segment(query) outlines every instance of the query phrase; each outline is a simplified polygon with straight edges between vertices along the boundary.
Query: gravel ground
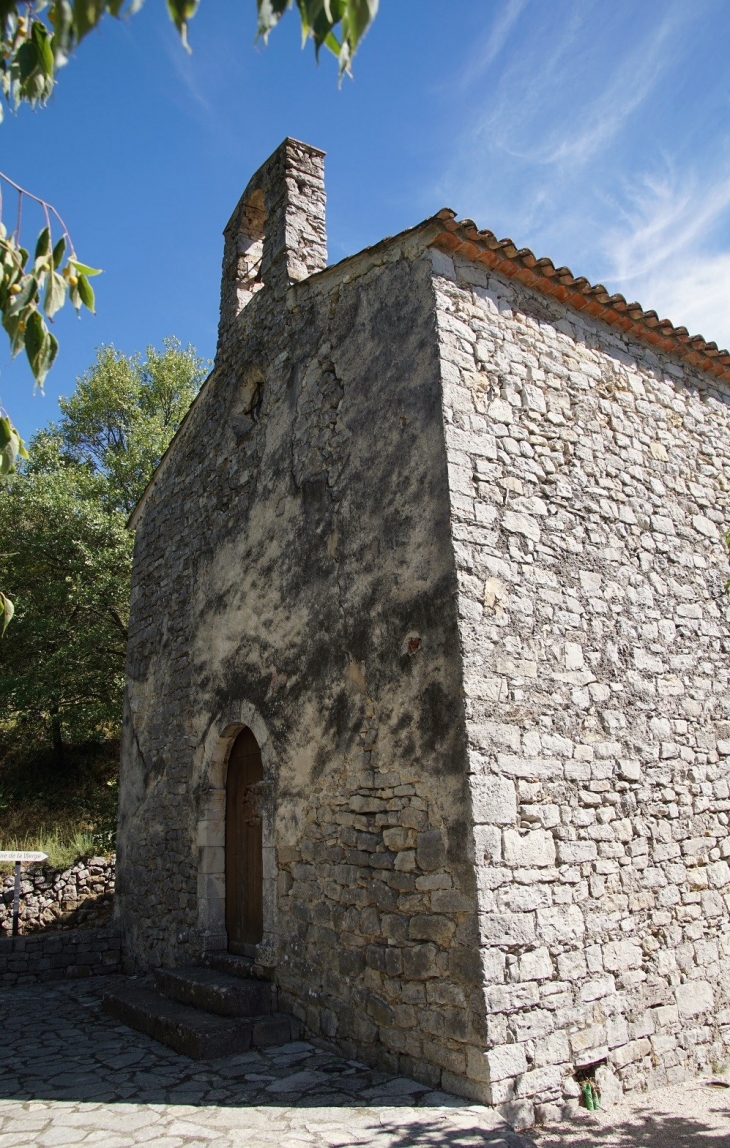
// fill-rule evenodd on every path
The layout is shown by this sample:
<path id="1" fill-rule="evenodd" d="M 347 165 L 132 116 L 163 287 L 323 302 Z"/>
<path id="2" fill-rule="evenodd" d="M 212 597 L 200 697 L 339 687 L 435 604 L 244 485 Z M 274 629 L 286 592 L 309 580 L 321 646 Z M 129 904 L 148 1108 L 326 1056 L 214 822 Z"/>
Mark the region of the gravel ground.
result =
<path id="1" fill-rule="evenodd" d="M 625 1148 L 730 1148 L 730 1087 L 714 1087 L 706 1082 L 713 1079 L 730 1083 L 730 1077 L 725 1074 L 712 1076 L 657 1090 L 620 1103 L 594 1114 L 582 1111 L 570 1121 L 530 1131 L 538 1148 Z"/>

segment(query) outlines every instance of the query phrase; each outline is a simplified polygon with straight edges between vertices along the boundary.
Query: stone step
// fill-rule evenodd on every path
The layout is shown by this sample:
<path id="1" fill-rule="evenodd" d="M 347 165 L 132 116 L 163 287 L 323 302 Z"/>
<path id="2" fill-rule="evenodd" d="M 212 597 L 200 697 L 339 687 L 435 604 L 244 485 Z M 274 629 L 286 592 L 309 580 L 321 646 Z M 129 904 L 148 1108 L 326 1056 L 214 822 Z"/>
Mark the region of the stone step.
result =
<path id="1" fill-rule="evenodd" d="M 300 1037 L 300 1025 L 296 1018 L 285 1014 L 275 1013 L 260 1017 L 240 1018 L 213 1014 L 170 999 L 136 981 L 117 983 L 103 994 L 103 1007 L 106 1012 L 123 1023 L 194 1059 L 213 1059 L 247 1051 L 251 1047 L 264 1047 L 287 1043 Z"/>
<path id="2" fill-rule="evenodd" d="M 201 963 L 206 967 L 237 978 L 248 979 L 254 976 L 253 969 L 254 963 L 251 958 L 232 954 L 222 951 L 206 953 Z"/>
<path id="3" fill-rule="evenodd" d="M 276 1007 L 276 991 L 273 983 L 254 978 L 244 979 L 201 966 L 157 970 L 153 973 L 157 990 L 167 997 L 203 1010 L 223 1016 L 237 1017 L 257 1017 L 274 1012 Z"/>

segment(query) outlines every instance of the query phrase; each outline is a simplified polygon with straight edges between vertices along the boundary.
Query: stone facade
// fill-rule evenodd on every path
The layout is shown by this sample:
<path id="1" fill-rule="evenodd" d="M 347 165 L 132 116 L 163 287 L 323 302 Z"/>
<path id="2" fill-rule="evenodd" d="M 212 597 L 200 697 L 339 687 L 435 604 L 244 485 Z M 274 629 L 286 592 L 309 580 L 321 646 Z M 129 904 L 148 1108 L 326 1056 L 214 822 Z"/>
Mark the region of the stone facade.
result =
<path id="1" fill-rule="evenodd" d="M 263 758 L 264 936 L 255 957 L 258 970 L 277 981 L 280 1003 L 352 1054 L 472 1098 L 499 1104 L 521 1123 L 555 1114 L 577 1096 L 576 1071 L 594 1069 L 605 1095 L 688 1073 L 725 1055 L 730 1031 L 730 838 L 728 834 L 727 565 L 722 539 L 730 461 L 729 389 L 678 357 L 661 353 L 473 261 L 444 253 L 445 214 L 326 269 L 322 153 L 289 139 L 253 178 L 226 230 L 219 343 L 215 367 L 133 517 L 136 535 L 121 781 L 117 897 L 127 959 L 140 968 L 186 962 L 227 944 L 223 915 L 225 775 L 228 749 L 243 726 L 253 730 Z"/>

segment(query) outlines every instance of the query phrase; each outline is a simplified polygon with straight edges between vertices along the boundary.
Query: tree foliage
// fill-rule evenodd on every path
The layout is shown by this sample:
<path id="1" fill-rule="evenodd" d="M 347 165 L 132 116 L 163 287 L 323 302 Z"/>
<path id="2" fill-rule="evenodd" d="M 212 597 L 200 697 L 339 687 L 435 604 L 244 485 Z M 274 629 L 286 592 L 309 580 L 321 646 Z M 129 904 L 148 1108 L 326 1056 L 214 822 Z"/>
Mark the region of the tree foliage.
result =
<path id="1" fill-rule="evenodd" d="M 11 542 L 0 558 L 0 580 L 16 602 L 16 617 L 0 648 L 0 722 L 9 736 L 26 743 L 45 731 L 61 757 L 63 740 L 77 743 L 116 730 L 121 714 L 132 541 L 126 522 L 129 511 L 146 484 L 201 384 L 204 365 L 191 348 L 184 349 L 174 340 L 167 340 L 163 352 L 149 348 L 146 357 L 122 355 L 111 347 L 100 348 L 94 366 L 79 380 L 75 393 L 62 403 L 62 419 L 33 440 L 30 460 L 9 477 L 0 506 L 0 530 Z"/>
<path id="2" fill-rule="evenodd" d="M 99 348 L 95 364 L 78 381 L 71 398 L 59 400 L 62 416 L 58 429 L 68 455 L 80 464 L 106 476 L 107 488 L 104 497 L 106 505 L 129 514 L 135 506 L 175 431 L 182 421 L 204 378 L 208 364 L 196 356 L 194 348 L 183 349 L 177 339 L 165 339 L 163 352 L 148 346 L 145 359 L 137 353 L 128 358 L 111 347 Z"/>

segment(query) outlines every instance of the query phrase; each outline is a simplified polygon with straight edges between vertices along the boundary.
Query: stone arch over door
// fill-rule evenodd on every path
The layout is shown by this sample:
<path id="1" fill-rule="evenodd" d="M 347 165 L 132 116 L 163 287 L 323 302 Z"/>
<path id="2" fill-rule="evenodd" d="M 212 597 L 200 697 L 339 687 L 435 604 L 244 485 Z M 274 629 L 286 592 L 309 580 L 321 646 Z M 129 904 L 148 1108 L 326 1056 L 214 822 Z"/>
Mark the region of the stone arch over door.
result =
<path id="1" fill-rule="evenodd" d="M 277 909 L 276 902 L 277 872 L 275 848 L 275 764 L 272 744 L 265 724 L 255 707 L 247 703 L 241 703 L 219 715 L 211 724 L 203 748 L 198 826 L 198 926 L 202 951 L 227 951 L 225 866 L 226 850 L 226 783 L 231 749 L 243 730 L 250 729 L 260 750 L 264 777 L 257 787 L 259 793 L 258 804 L 261 816 L 263 919 L 263 937 L 251 954 L 258 964 L 275 966 L 278 948 Z"/>

